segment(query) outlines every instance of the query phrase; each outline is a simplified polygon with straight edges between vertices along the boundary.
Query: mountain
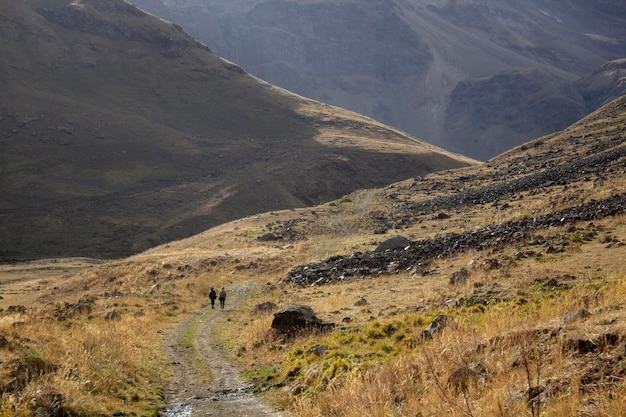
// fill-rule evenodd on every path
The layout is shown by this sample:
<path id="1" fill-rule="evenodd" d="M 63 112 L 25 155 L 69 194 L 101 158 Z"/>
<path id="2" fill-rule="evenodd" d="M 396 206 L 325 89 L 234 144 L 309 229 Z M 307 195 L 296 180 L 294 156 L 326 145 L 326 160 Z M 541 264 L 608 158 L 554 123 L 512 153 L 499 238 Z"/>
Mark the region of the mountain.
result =
<path id="1" fill-rule="evenodd" d="M 626 96 L 622 96 L 560 132 L 532 140 L 483 163 L 403 180 L 380 188 L 361 190 L 317 206 L 266 212 L 228 222 L 188 238 L 161 245 L 122 260 L 57 259 L 0 265 L 0 385 L 2 409 L 16 415 L 113 416 L 129 415 L 380 416 L 621 416 L 626 408 L 626 174 Z M 211 309 L 208 295 L 211 287 L 227 289 L 226 309 Z M 274 325 L 275 317 L 291 315 L 297 331 Z M 282 412 L 271 413 L 252 399 L 273 400 Z M 223 357 L 209 354 L 214 349 L 223 352 Z"/>
<path id="2" fill-rule="evenodd" d="M 599 107 L 615 98 L 626 94 L 626 59 L 621 59 L 606 63 L 589 75 L 578 80 L 575 84 L 576 88 L 581 92 L 586 103 L 589 103 L 589 108 L 595 108 Z"/>
<path id="3" fill-rule="evenodd" d="M 609 94 L 618 84 L 605 85 L 606 98 L 600 101 L 590 99 L 580 87 L 581 82 L 608 62 L 626 57 L 626 3 L 612 0 L 556 2 L 548 0 L 252 0 L 134 0 L 137 6 L 179 24 L 218 53 L 267 81 L 303 95 L 365 114 L 442 147 L 476 158 L 485 160 L 535 137 L 562 129 L 619 95 Z"/>
<path id="4" fill-rule="evenodd" d="M 180 27 L 154 17 L 121 0 L 31 0 L 21 1 L 1 0 L 0 5 L 0 201 L 0 260 L 66 256 L 118 257 L 128 255 L 165 242 L 195 234 L 217 224 L 259 212 L 305 206 L 330 200 L 356 189 L 381 186 L 404 178 L 475 163 L 470 159 L 438 149 L 404 133 L 354 113 L 297 96 L 253 77 L 236 65 L 216 56 L 204 45 L 187 35 Z"/>

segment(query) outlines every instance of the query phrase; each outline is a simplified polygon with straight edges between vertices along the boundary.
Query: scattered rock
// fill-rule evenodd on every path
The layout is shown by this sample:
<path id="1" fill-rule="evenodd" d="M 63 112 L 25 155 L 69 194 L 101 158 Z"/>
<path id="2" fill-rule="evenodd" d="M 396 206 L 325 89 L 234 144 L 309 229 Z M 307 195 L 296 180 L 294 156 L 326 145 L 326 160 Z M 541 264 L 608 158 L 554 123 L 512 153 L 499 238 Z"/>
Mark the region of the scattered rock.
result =
<path id="1" fill-rule="evenodd" d="M 595 155 L 558 166 L 549 168 L 538 172 L 532 172 L 528 175 L 517 179 L 453 194 L 437 197 L 430 200 L 405 204 L 405 209 L 419 214 L 426 214 L 435 212 L 443 209 L 448 210 L 465 206 L 491 203 L 524 191 L 531 191 L 546 186 L 565 185 L 569 182 L 574 181 L 601 169 L 610 163 L 626 156 L 626 146 L 619 147 L 599 153 Z"/>
<path id="2" fill-rule="evenodd" d="M 83 298 L 76 303 L 67 303 L 66 301 L 62 307 L 56 307 L 53 311 L 53 315 L 58 319 L 56 320 L 62 321 L 73 317 L 76 315 L 83 315 L 90 314 L 95 301 L 90 298 Z"/>
<path id="3" fill-rule="evenodd" d="M 258 238 L 258 241 L 263 242 L 275 241 L 278 240 L 278 237 L 272 233 L 266 233 L 264 234 Z"/>
<path id="4" fill-rule="evenodd" d="M 501 266 L 500 262 L 496 259 L 492 258 L 488 258 L 490 259 L 486 259 L 482 264 L 482 267 L 485 271 L 489 271 L 499 269 Z"/>
<path id="5" fill-rule="evenodd" d="M 254 307 L 254 312 L 259 313 L 267 313 L 272 311 L 277 307 L 276 304 L 275 304 L 271 302 L 267 301 L 262 303 L 258 304 Z"/>
<path id="6" fill-rule="evenodd" d="M 564 346 L 564 351 L 573 351 L 580 354 L 584 354 L 593 353 L 599 351 L 603 351 L 611 347 L 618 345 L 624 338 L 618 334 L 612 333 L 607 333 L 592 339 L 588 338 L 584 339 L 570 339 L 565 341 Z"/>
<path id="7" fill-rule="evenodd" d="M 19 313 L 23 314 L 26 313 L 27 310 L 25 306 L 21 305 L 12 305 L 7 308 L 7 312 L 10 313 Z"/>
<path id="8" fill-rule="evenodd" d="M 476 372 L 468 367 L 461 367 L 453 372 L 448 378 L 447 382 L 446 387 L 452 391 L 454 395 L 458 395 L 460 393 L 467 393 L 471 389 L 475 389 L 477 388 L 479 376 Z"/>
<path id="9" fill-rule="evenodd" d="M 568 314 L 564 317 L 564 321 L 567 323 L 571 323 L 588 317 L 592 315 L 591 314 L 588 310 L 583 308 L 576 311 Z"/>
<path id="10" fill-rule="evenodd" d="M 294 267 L 282 282 L 302 286 L 327 284 L 331 282 L 343 281 L 351 277 L 373 277 L 402 270 L 410 271 L 417 265 L 426 270 L 434 258 L 449 257 L 471 250 L 495 249 L 524 240 L 531 234 L 543 228 L 583 221 L 588 221 L 603 217 L 612 216 L 626 212 L 626 192 L 600 201 L 593 201 L 540 217 L 529 218 L 492 225 L 479 229 L 461 233 L 450 233 L 436 237 L 412 242 L 402 237 L 394 237 L 380 244 L 376 250 L 364 253 L 358 252 L 343 256 L 335 256 L 326 260 Z M 494 269 L 500 267 L 498 260 L 486 260 L 485 269 Z"/>
<path id="11" fill-rule="evenodd" d="M 449 284 L 452 285 L 462 284 L 466 283 L 470 275 L 469 271 L 466 268 L 462 267 L 461 269 L 452 273 L 449 279 Z"/>
<path id="12" fill-rule="evenodd" d="M 624 245 L 624 243 L 617 239 L 612 239 L 606 246 L 606 248 L 616 248 L 620 247 Z"/>
<path id="13" fill-rule="evenodd" d="M 289 391 L 292 396 L 297 396 L 301 394 L 305 391 L 305 387 L 301 384 L 297 383 L 299 384 L 294 385 Z"/>
<path id="14" fill-rule="evenodd" d="M 37 392 L 36 397 L 29 402 L 36 407 L 33 416 L 40 417 L 60 417 L 66 414 L 63 409 L 64 396 L 60 393 L 48 392 Z"/>
<path id="15" fill-rule="evenodd" d="M 326 351 L 326 347 L 323 345 L 318 345 L 314 347 L 310 350 L 316 355 L 319 356 L 323 356 Z"/>
<path id="16" fill-rule="evenodd" d="M 432 339 L 435 334 L 443 330 L 447 325 L 450 320 L 449 316 L 443 315 L 437 315 L 433 320 L 427 327 L 426 329 L 422 331 L 422 335 L 423 339 Z"/>
<path id="17" fill-rule="evenodd" d="M 559 287 L 559 283 L 558 282 L 555 278 L 551 278 L 545 283 L 544 287 L 549 288 L 557 288 Z"/>
<path id="18" fill-rule="evenodd" d="M 355 302 L 354 306 L 363 306 L 367 305 L 367 301 L 366 299 L 362 297 L 357 301 Z"/>
<path id="19" fill-rule="evenodd" d="M 112 292 L 106 292 L 103 294 L 104 298 L 119 298 L 123 297 L 123 293 L 116 289 Z"/>
<path id="20" fill-rule="evenodd" d="M 557 253 L 561 253 L 565 251 L 564 247 L 560 245 L 558 246 L 549 245 L 546 250 L 546 253 L 551 254 Z"/>
<path id="21" fill-rule="evenodd" d="M 115 310 L 107 312 L 104 318 L 105 320 L 110 321 L 115 320 L 119 320 L 121 319 L 121 315 L 116 311 Z"/>
<path id="22" fill-rule="evenodd" d="M 19 362 L 15 370 L 10 374 L 13 379 L 7 384 L 6 384 L 2 390 L 2 392 L 7 393 L 11 393 L 20 391 L 25 388 L 30 381 L 37 375 L 36 369 L 29 365 Z"/>

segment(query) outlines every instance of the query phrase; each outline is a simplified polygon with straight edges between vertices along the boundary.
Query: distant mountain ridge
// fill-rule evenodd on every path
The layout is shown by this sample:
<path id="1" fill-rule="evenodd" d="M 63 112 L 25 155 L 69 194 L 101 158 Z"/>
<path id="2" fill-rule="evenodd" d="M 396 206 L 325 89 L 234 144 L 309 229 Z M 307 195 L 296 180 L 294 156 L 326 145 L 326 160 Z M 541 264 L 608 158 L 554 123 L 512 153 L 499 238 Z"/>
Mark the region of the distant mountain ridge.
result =
<path id="1" fill-rule="evenodd" d="M 625 66 L 619 63 L 621 75 L 610 82 L 592 82 L 599 90 L 593 99 L 583 87 L 590 77 L 607 81 L 605 63 L 626 58 L 626 3 L 607 0 L 555 2 L 546 0 L 204 0 L 133 0 L 137 6 L 179 24 L 217 53 L 263 79 L 299 94 L 350 109 L 401 129 L 429 142 L 475 158 L 487 159 L 535 137 L 562 129 L 624 92 Z"/>
<path id="2" fill-rule="evenodd" d="M 0 249 L 0 261 L 33 258 L 68 256 L 123 257 L 165 242 L 190 236 L 223 222 L 261 212 L 309 205 L 337 198 L 356 189 L 382 186 L 404 178 L 475 163 L 470 159 L 444 151 L 404 133 L 357 114 L 297 96 L 252 77 L 236 65 L 212 54 L 208 47 L 187 35 L 180 27 L 147 14 L 123 0 L 0 0 Z"/>

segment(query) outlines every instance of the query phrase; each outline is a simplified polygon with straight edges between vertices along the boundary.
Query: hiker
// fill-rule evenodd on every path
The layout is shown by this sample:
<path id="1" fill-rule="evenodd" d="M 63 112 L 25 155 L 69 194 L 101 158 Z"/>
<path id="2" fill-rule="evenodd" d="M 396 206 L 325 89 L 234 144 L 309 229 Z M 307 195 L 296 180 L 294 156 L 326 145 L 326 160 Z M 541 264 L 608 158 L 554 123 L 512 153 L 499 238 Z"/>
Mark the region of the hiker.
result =
<path id="1" fill-rule="evenodd" d="M 209 294 L 209 296 L 211 303 L 211 308 L 214 309 L 215 303 L 216 297 L 217 299 L 217 294 L 215 290 L 211 287 Z"/>
<path id="2" fill-rule="evenodd" d="M 219 294 L 219 298 L 220 306 L 223 310 L 225 306 L 226 292 L 223 286 Z"/>

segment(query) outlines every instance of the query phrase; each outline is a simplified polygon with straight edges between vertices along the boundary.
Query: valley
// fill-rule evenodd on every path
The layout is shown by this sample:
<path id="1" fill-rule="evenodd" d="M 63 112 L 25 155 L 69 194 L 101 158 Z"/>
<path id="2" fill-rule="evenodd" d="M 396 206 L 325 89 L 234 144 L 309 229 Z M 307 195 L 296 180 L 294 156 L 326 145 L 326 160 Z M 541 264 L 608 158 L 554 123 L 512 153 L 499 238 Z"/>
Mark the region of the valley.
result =
<path id="1" fill-rule="evenodd" d="M 378 187 L 416 175 L 473 164 L 473 159 L 444 151 L 403 132 L 353 112 L 301 97 L 251 76 L 240 67 L 217 56 L 177 26 L 146 13 L 123 0 L 81 1 L 31 0 L 20 2 L 0 1 L 0 190 L 4 198 L 0 201 L 0 262 L 65 257 L 113 259 L 138 253 L 157 245 L 193 235 L 219 224 L 261 212 L 319 204 L 362 188 Z"/>
<path id="2" fill-rule="evenodd" d="M 626 130 L 626 98 L 620 98 L 561 132 L 536 139 L 482 164 L 419 176 L 376 189 L 361 190 L 314 207 L 272 211 L 229 222 L 188 238 L 158 246 L 131 257 L 89 265 L 82 262 L 61 272 L 30 266 L 38 275 L 25 276 L 28 266 L 14 265 L 15 278 L 3 273 L 0 332 L 5 342 L 0 351 L 4 366 L 2 412 L 31 412 L 34 404 L 52 414 L 150 415 L 166 409 L 172 415 L 222 415 L 219 410 L 242 401 L 271 413 L 304 417 L 320 415 L 360 416 L 366 408 L 368 415 L 433 416 L 445 413 L 479 416 L 575 416 L 619 415 L 624 408 L 625 348 L 626 241 L 624 137 Z M 274 313 L 293 304 L 309 305 L 322 322 L 334 325 L 323 333 L 312 328 L 292 335 L 271 329 Z M 231 363 L 243 382 L 233 391 L 210 391 L 222 374 L 215 362 Z M 209 287 L 228 288 L 227 310 L 212 312 L 208 306 Z M 376 248 L 398 235 L 409 243 L 377 252 Z M 445 316 L 445 326 L 424 332 L 438 316 Z M 222 356 L 206 353 L 205 342 L 217 348 Z M 183 376 L 176 370 L 184 363 L 192 364 Z M 173 346 L 184 355 L 170 357 Z M 270 310 L 257 309 L 266 302 Z"/>
<path id="3" fill-rule="evenodd" d="M 219 0 L 165 2 L 147 1 L 174 24 L 123 0 L 0 0 L 0 417 L 160 416 L 379 417 L 497 416 L 614 417 L 626 411 L 626 113 L 623 8 L 620 2 L 417 1 Z M 394 125 L 405 117 L 410 126 L 485 162 L 441 148 L 367 116 L 289 92 L 247 72 L 269 75 L 277 68 L 280 80 L 313 85 L 319 99 L 347 107 L 356 98 L 359 110 Z M 210 289 L 225 289 L 225 307 L 210 308 Z M 268 48 L 275 45 L 311 70 L 303 76 L 292 62 Z M 187 34 L 196 24 L 207 30 L 215 44 Z M 232 52 L 232 62 L 213 53 L 216 47 Z M 196 18 L 189 27 L 173 17 Z M 383 86 L 391 88 L 393 99 L 383 98 Z"/>

